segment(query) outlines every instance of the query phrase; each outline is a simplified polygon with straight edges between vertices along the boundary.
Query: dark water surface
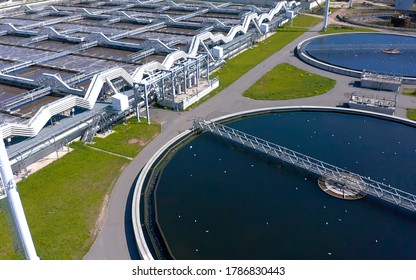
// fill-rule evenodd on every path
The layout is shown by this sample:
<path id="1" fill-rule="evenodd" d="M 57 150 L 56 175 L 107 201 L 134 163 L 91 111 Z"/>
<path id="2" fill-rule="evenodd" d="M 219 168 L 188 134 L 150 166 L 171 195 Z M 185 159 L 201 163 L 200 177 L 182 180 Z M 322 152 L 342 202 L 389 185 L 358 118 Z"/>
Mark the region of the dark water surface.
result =
<path id="1" fill-rule="evenodd" d="M 173 255 L 178 259 L 416 259 L 416 214 L 369 196 L 357 201 L 346 201 L 334 198 L 324 193 L 317 185 L 317 178 L 303 171 L 229 144 L 204 132 L 182 147 L 173 157 L 164 169 L 156 192 L 158 221 Z M 327 162 L 415 194 L 416 190 L 416 128 L 405 125 L 364 116 L 337 113 L 303 112 L 287 112 L 248 118 L 233 122 L 229 126 Z"/>
<path id="2" fill-rule="evenodd" d="M 416 77 L 416 67 L 414 67 L 416 60 L 416 37 L 400 35 L 376 33 L 350 33 L 346 34 L 341 34 L 319 37 L 311 41 L 305 48 L 306 53 L 318 60 L 341 67 L 360 71 L 364 70 L 410 77 Z M 387 54 L 382 51 L 389 48 L 397 49 L 402 52 L 399 54 Z"/>

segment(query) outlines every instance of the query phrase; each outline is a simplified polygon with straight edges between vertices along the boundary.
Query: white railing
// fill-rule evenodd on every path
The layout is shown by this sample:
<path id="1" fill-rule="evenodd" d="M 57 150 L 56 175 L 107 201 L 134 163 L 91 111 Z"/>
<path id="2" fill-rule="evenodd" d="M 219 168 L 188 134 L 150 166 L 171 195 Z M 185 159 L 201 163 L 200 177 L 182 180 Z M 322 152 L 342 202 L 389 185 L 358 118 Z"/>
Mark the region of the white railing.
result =
<path id="1" fill-rule="evenodd" d="M 223 125 L 207 121 L 201 118 L 194 118 L 194 128 L 198 130 L 208 131 L 214 134 L 241 144 L 245 146 L 301 168 L 320 176 L 328 176 L 332 178 L 341 178 L 347 182 L 347 187 L 357 191 L 363 192 L 374 196 L 412 211 L 416 211 L 416 196 L 412 194 L 390 186 L 385 184 L 349 171 L 319 160 L 297 152 L 284 147 L 262 139 Z M 344 176 L 346 174 L 351 176 Z"/>
<path id="2" fill-rule="evenodd" d="M 25 136 L 34 137 L 53 115 L 61 113 L 72 106 L 79 106 L 88 109 L 92 109 L 107 78 L 111 80 L 120 77 L 132 86 L 134 82 L 139 82 L 143 79 L 144 73 L 159 70 L 168 70 L 180 59 L 195 58 L 200 44 L 203 40 L 212 39 L 215 43 L 221 40 L 226 43 L 232 40 L 238 32 L 246 33 L 252 22 L 254 21 L 258 24 L 265 19 L 269 19 L 279 12 L 283 9 L 291 8 L 293 2 L 281 1 L 265 15 L 258 16 L 257 13 L 251 13 L 246 16 L 242 25 L 234 26 L 226 36 L 219 34 L 214 34 L 207 32 L 194 37 L 188 53 L 181 51 L 176 51 L 167 55 L 163 63 L 153 61 L 137 68 L 133 75 L 130 75 L 122 68 L 111 69 L 100 74 L 95 74 L 89 87 L 86 92 L 84 98 L 74 96 L 70 96 L 44 106 L 37 113 L 29 122 L 29 125 L 15 124 L 8 124 L 4 127 L 0 127 L 0 133 L 3 138 L 14 136 Z M 85 49 L 97 45 L 98 41 L 94 41 L 75 46 L 63 52 L 54 55 L 58 57 Z M 13 67 L 22 67 L 26 63 L 20 63 L 7 67 L 3 70 L 9 70 Z M 143 29 L 150 29 L 165 25 L 165 23 L 161 22 Z M 49 60 L 51 56 L 41 58 L 35 61 L 39 63 L 45 60 Z M 128 31 L 128 34 L 133 34 L 138 30 Z"/>

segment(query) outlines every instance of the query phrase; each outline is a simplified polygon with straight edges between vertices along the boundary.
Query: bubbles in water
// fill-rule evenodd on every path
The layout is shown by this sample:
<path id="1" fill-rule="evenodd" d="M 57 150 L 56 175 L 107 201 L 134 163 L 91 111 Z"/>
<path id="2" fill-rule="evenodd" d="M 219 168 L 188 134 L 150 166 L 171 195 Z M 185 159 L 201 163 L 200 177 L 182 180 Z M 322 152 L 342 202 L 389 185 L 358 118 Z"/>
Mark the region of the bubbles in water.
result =
<path id="1" fill-rule="evenodd" d="M 350 216 L 343 215 L 341 211 L 342 211 L 342 209 L 341 207 L 337 213 L 345 217 L 341 219 L 338 218 L 337 218 L 339 221 L 339 223 L 343 220 L 342 219 L 347 218 L 347 222 L 342 224 L 345 225 L 347 225 L 350 220 Z M 354 143 L 354 144 L 358 142 L 356 140 L 358 136 L 355 133 L 355 137 L 349 137 L 346 139 L 349 146 L 350 144 L 351 146 L 352 142 L 348 142 L 348 138 L 352 138 L 351 139 Z M 328 217 L 328 219 L 331 219 L 334 223 L 331 227 L 332 228 L 328 227 L 328 229 L 331 229 L 336 226 L 341 227 L 342 225 L 338 224 L 337 224 L 335 220 L 333 220 L 333 216 L 332 215 L 332 220 L 331 217 Z M 236 173 L 234 171 L 230 174 L 225 170 L 223 170 L 223 173 L 227 173 L 227 177 L 223 176 L 225 178 L 226 178 L 232 174 Z M 320 137 L 322 135 L 326 135 L 327 138 L 332 133 L 328 132 L 326 134 L 320 133 Z M 365 134 L 363 137 L 361 136 L 358 138 L 364 138 L 364 140 L 363 141 L 368 139 L 368 136 L 367 138 Z M 326 205 L 322 205 L 324 206 L 320 206 L 326 211 L 327 207 Z M 355 215 L 356 210 L 354 207 L 352 215 Z M 255 166 L 248 161 L 246 164 L 250 164 L 251 167 Z M 367 239 L 367 242 L 370 242 L 371 245 L 371 237 Z M 315 132 L 314 130 L 312 135 L 317 135 L 316 130 Z M 309 179 L 306 177 L 304 177 L 304 180 L 305 182 Z M 381 152 L 382 154 L 386 154 L 385 153 L 384 151 L 379 151 L 378 149 L 378 152 Z M 310 180 L 314 182 L 312 183 L 315 183 L 316 179 L 312 179 Z M 348 213 L 348 210 L 344 209 L 344 213 Z M 330 209 L 328 212 L 322 213 L 321 212 L 321 216 L 323 214 L 329 213 Z M 324 221 L 325 225 L 329 225 L 329 222 L 325 222 Z M 221 161 L 222 159 L 217 157 L 218 161 Z M 331 203 L 331 211 L 334 207 Z M 269 222 L 265 222 L 265 225 L 269 225 Z M 298 190 L 299 188 L 300 187 L 295 187 L 295 190 Z M 416 148 L 414 145 L 414 150 L 416 153 Z M 320 223 L 319 219 L 315 222 Z M 201 232 L 199 233 L 203 233 L 203 229 L 202 227 Z M 356 161 L 356 165 L 358 165 L 358 160 Z M 207 233 L 210 231 L 206 230 L 204 231 Z M 303 188 L 302 191 L 304 191 L 307 189 Z M 332 138 L 333 137 L 336 135 L 332 134 Z M 384 181 L 387 179 L 383 178 L 383 182 Z M 389 151 L 386 153 L 391 154 Z M 297 147 L 300 147 L 300 145 L 297 145 Z M 351 167 L 348 167 L 353 169 L 352 165 Z M 374 238 L 372 242 L 374 242 L 375 239 Z M 209 237 L 207 234 L 206 238 Z M 353 160 L 352 158 L 352 162 L 355 162 Z M 186 216 L 186 218 L 184 221 L 188 218 Z M 179 221 L 178 224 L 181 224 Z M 300 194 L 303 192 L 299 192 Z M 217 232 L 213 232 L 213 234 L 215 233 Z M 346 148 L 348 147 L 343 146 Z M 320 157 L 318 156 L 317 156 L 318 158 Z M 371 175 L 375 176 L 372 174 L 371 174 Z M 296 180 L 299 180 L 300 178 Z M 340 136 L 341 138 L 341 133 Z M 405 144 L 407 143 L 406 141 Z M 377 152 L 376 150 L 375 153 Z M 189 156 L 189 151 L 188 154 Z M 215 158 L 215 153 L 214 156 Z M 339 165 L 342 166 L 344 165 Z M 363 175 L 365 174 L 364 172 Z M 327 252 L 329 251 L 328 249 Z M 397 154 L 396 152 L 395 154 Z M 382 158 L 384 158 L 383 156 Z M 228 161 L 227 159 L 226 161 Z M 248 165 L 244 165 L 246 166 Z M 300 183 L 299 185 L 301 185 Z M 320 226 L 319 224 L 318 226 Z M 271 226 L 270 228 L 272 228 Z M 375 242 L 377 242 L 376 240 Z M 310 134 L 310 131 L 309 132 Z M 366 165 L 365 166 L 366 168 Z M 192 177 L 192 174 L 191 175 Z M 263 228 L 264 230 L 264 227 Z"/>

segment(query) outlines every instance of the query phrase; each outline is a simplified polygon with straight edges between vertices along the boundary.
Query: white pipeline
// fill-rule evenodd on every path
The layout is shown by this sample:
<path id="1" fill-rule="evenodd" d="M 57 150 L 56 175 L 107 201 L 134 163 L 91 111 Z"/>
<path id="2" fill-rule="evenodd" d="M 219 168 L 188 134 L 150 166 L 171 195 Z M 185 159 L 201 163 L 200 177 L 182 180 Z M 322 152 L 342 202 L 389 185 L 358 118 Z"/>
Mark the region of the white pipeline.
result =
<path id="1" fill-rule="evenodd" d="M 31 149 L 24 152 L 24 153 L 20 154 L 12 159 L 10 161 L 11 166 L 12 166 L 32 155 L 52 145 L 70 135 L 75 132 L 80 131 L 88 127 L 93 122 L 92 118 L 84 122 L 79 123 L 78 125 L 62 133 L 50 138 L 46 141 L 36 146 Z"/>
<path id="2" fill-rule="evenodd" d="M 324 25 L 323 30 L 326 31 L 327 29 L 328 24 L 329 10 L 330 0 L 326 0 L 326 4 L 324 18 Z"/>
<path id="3" fill-rule="evenodd" d="M 14 178 L 13 174 L 3 139 L 0 142 L 0 169 L 2 181 L 5 187 L 10 210 L 11 212 L 12 218 L 18 232 L 18 236 L 23 247 L 24 252 L 27 259 L 32 260 L 38 260 L 39 258 L 36 253 L 35 247 L 32 239 L 23 208 Z"/>

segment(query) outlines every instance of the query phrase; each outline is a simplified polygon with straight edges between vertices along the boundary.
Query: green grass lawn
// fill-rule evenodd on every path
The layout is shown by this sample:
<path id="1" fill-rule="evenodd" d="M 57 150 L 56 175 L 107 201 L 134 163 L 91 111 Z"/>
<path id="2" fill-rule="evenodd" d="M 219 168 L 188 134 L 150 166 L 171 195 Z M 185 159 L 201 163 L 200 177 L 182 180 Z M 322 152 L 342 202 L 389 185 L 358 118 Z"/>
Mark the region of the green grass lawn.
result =
<path id="1" fill-rule="evenodd" d="M 148 125 L 146 119 L 141 119 L 140 123 L 137 122 L 136 118 L 130 118 L 127 124 L 124 122 L 117 126 L 112 130 L 115 131 L 105 138 L 94 137 L 92 146 L 101 149 L 112 152 L 129 157 L 133 157 L 137 155 L 147 143 L 151 141 L 155 135 L 159 134 L 161 129 L 160 125 L 156 124 L 152 124 Z"/>
<path id="2" fill-rule="evenodd" d="M 332 24 L 329 24 L 327 27 L 327 31 L 320 31 L 321 34 L 328 34 L 339 33 L 358 32 L 376 32 L 375 30 L 367 28 L 359 27 L 348 26 Z"/>
<path id="3" fill-rule="evenodd" d="M 407 109 L 407 118 L 409 118 L 411 120 L 416 121 L 416 109 L 409 109 L 411 108 Z"/>
<path id="4" fill-rule="evenodd" d="M 416 96 L 416 89 L 412 88 L 403 88 L 402 94 L 403 93 L 405 95 L 412 96 Z"/>
<path id="5" fill-rule="evenodd" d="M 293 28 L 289 27 L 289 22 L 283 27 L 278 29 L 276 33 L 237 56 L 227 60 L 225 65 L 221 67 L 222 68 L 211 75 L 212 78 L 217 77 L 219 78 L 220 84 L 218 88 L 203 98 L 198 102 L 192 105 L 190 108 L 194 108 L 205 101 L 209 98 L 217 94 L 230 85 L 242 76 L 248 71 L 261 62 L 278 51 L 304 33 L 309 28 L 319 23 L 322 19 L 314 17 L 301 15 L 297 17 L 293 20 Z"/>
<path id="6" fill-rule="evenodd" d="M 128 160 L 90 149 L 81 143 L 77 142 L 71 145 L 75 150 L 46 167 L 31 175 L 26 179 L 18 183 L 19 191 L 31 232 L 40 259 L 82 259 L 92 244 L 95 238 L 94 231 L 95 224 L 105 195 L 110 191 L 114 183 L 114 178 L 118 177 L 124 166 L 128 165 Z M 11 240 L 2 240 L 0 247 L 0 259 L 19 258 L 18 254 L 14 254 Z M 9 235 L 9 229 L 2 216 L 0 230 L 2 237 Z"/>
<path id="7" fill-rule="evenodd" d="M 258 100 L 284 100 L 298 98 L 309 97 L 325 93 L 335 86 L 335 81 L 331 79 L 310 73 L 306 71 L 297 68 L 289 64 L 283 63 L 285 64 L 279 64 L 260 79 L 244 93 L 244 96 Z"/>
<path id="8" fill-rule="evenodd" d="M 127 159 L 92 149 L 80 142 L 75 142 L 70 145 L 74 150 L 51 164 L 31 175 L 26 179 L 18 183 L 19 191 L 39 258 L 56 260 L 65 259 L 82 259 L 86 254 L 96 238 L 97 230 L 97 221 L 104 201 L 109 195 L 116 180 L 129 162 Z M 100 141 L 101 146 L 113 152 L 120 153 L 128 150 L 130 156 L 134 156 L 128 139 L 135 139 L 134 143 L 136 154 L 142 147 L 139 143 L 146 144 L 160 132 L 160 126 L 153 124 L 149 126 L 140 124 L 131 119 L 128 128 L 123 124 L 117 126 L 113 129 L 117 132 L 129 130 L 126 134 L 127 143 L 121 141 L 117 133 L 108 136 Z M 15 253 L 10 228 L 5 215 L 0 214 L 0 235 L 2 239 L 0 246 L 0 259 L 20 259 L 24 258 L 21 252 Z M 115 145 L 117 149 L 111 150 Z M 4 206 L 4 200 L 0 203 Z"/>

